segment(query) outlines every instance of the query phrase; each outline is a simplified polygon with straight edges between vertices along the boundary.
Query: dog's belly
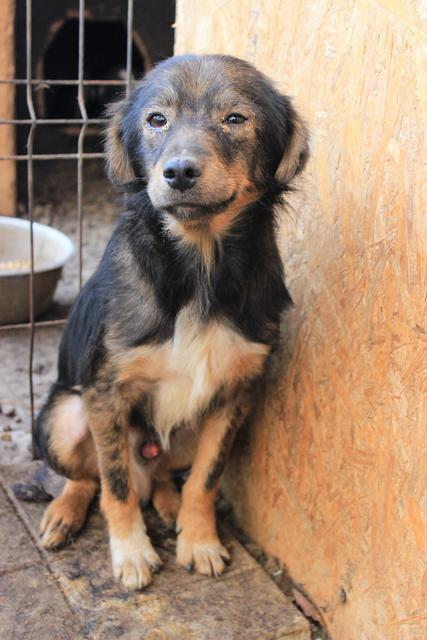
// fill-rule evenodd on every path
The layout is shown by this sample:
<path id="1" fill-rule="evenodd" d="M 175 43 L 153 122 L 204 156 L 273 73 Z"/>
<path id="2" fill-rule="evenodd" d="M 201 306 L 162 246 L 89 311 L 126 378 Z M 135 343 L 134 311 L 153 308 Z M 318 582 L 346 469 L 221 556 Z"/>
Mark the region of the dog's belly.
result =
<path id="1" fill-rule="evenodd" d="M 163 446 L 167 447 L 171 430 L 177 425 L 184 424 L 191 426 L 221 388 L 233 386 L 236 382 L 256 376 L 261 370 L 269 350 L 267 345 L 248 341 L 224 322 L 217 320 L 201 321 L 192 307 L 186 307 L 181 311 L 176 320 L 173 339 L 159 345 L 145 345 L 134 349 L 121 358 L 119 382 L 132 386 L 136 398 L 138 393 L 150 394 L 153 425 L 160 436 Z"/>

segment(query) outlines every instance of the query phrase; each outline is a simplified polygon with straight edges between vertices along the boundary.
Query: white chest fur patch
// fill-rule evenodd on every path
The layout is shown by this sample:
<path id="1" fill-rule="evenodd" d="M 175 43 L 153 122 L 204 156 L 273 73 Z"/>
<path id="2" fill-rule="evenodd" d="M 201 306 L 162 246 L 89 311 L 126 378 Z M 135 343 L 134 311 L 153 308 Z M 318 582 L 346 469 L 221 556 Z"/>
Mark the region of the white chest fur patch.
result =
<path id="1" fill-rule="evenodd" d="M 137 347 L 126 357 L 127 362 L 123 372 L 128 374 L 130 382 L 149 392 L 152 397 L 153 423 L 162 440 L 163 446 L 167 446 L 171 429 L 181 422 L 192 423 L 221 387 L 254 376 L 261 371 L 269 349 L 266 345 L 248 341 L 223 322 L 218 321 L 202 322 L 191 307 L 186 307 L 181 311 L 176 320 L 173 338 L 162 345 Z"/>

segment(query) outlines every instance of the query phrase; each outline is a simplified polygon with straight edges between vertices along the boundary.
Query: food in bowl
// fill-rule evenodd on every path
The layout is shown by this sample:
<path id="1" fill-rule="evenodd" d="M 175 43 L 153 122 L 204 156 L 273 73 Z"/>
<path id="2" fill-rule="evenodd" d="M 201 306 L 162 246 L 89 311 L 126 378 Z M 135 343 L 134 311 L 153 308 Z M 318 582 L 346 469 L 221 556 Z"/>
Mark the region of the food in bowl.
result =
<path id="1" fill-rule="evenodd" d="M 31 266 L 30 245 L 30 223 L 26 220 L 0 216 L 0 324 L 15 324 L 29 321 L 29 287 Z M 34 314 L 36 318 L 46 311 L 51 306 L 56 287 L 62 272 L 63 267 L 73 254 L 73 245 L 70 239 L 63 233 L 46 225 L 34 222 L 33 227 L 34 251 Z"/>

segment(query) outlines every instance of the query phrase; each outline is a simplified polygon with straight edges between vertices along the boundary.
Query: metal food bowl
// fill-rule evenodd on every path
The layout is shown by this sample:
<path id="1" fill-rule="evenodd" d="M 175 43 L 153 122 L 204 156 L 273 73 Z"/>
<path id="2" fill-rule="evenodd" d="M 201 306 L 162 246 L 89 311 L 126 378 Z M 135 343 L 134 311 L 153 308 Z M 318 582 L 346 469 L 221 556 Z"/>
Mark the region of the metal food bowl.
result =
<path id="1" fill-rule="evenodd" d="M 30 221 L 14 218 L 0 216 L 0 324 L 7 324 L 29 322 L 29 286 L 31 266 L 30 249 Z M 63 267 L 73 254 L 73 245 L 70 239 L 62 233 L 45 225 L 33 222 L 34 254 L 34 316 L 38 317 L 48 309 L 52 303 L 56 287 Z"/>

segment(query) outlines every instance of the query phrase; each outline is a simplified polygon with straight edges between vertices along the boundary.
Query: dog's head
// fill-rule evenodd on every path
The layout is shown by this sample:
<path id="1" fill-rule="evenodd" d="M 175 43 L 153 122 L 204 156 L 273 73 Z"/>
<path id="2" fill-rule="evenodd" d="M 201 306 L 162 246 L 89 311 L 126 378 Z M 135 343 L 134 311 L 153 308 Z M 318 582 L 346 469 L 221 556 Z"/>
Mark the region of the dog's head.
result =
<path id="1" fill-rule="evenodd" d="M 245 61 L 228 56 L 211 55 L 174 57 L 160 64 L 147 74 L 129 98 L 110 107 L 111 118 L 106 138 L 106 150 L 110 178 L 117 184 L 135 183 L 136 187 L 146 188 L 154 208 L 165 212 L 177 220 L 191 224 L 212 218 L 221 213 L 240 211 L 266 194 L 276 195 L 285 190 L 293 177 L 303 169 L 308 155 L 307 131 L 288 98 L 277 91 L 266 77 Z"/>

